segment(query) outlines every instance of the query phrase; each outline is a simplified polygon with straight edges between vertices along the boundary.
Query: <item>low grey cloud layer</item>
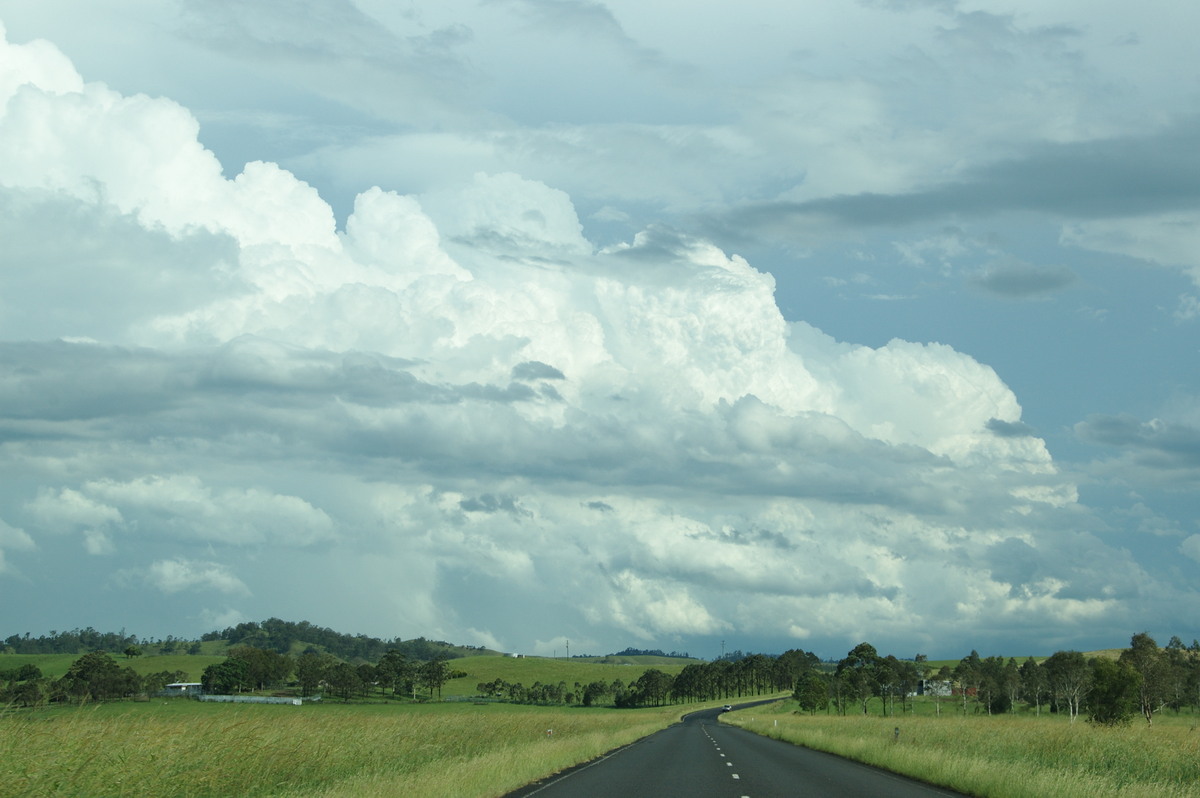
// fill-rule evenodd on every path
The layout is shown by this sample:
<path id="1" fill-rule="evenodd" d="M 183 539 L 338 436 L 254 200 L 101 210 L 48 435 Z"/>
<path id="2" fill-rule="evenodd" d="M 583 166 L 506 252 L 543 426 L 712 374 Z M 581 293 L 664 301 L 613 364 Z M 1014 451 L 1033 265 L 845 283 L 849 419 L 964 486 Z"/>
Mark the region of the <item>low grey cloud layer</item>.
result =
<path id="1" fill-rule="evenodd" d="M 962 654 L 955 646 L 1008 652 L 1113 645 L 1140 629 L 1200 636 L 1177 611 L 1196 604 L 1200 541 L 1188 492 L 1199 476 L 1197 378 L 1150 371 L 1151 351 L 1194 354 L 1195 232 L 1195 107 L 1143 114 L 1144 130 L 1130 127 L 1103 86 L 1125 63 L 1112 42 L 1140 21 L 1109 14 L 1088 21 L 1038 4 L 1014 13 L 939 3 L 864 3 L 798 20 L 789 5 L 757 1 L 723 22 L 726 48 L 706 61 L 699 43 L 720 40 L 716 19 L 665 24 L 664 10 L 619 2 L 382 3 L 148 4 L 139 14 L 102 3 L 86 9 L 102 38 L 123 25 L 135 46 L 102 54 L 47 11 L 0 3 L 0 597 L 9 608 L 27 591 L 57 598 L 0 619 L 18 632 L 87 625 L 180 636 L 271 615 L 389 637 L 418 635 L 547 654 L 568 637 L 580 651 L 643 645 L 704 653 L 722 638 L 747 651 L 803 646 L 833 656 L 865 638 L 897 653 Z M 1132 70 L 1116 96 L 1158 97 L 1160 76 Z M 163 30 L 179 58 L 151 77 Z M 821 33 L 854 29 L 849 51 Z"/>

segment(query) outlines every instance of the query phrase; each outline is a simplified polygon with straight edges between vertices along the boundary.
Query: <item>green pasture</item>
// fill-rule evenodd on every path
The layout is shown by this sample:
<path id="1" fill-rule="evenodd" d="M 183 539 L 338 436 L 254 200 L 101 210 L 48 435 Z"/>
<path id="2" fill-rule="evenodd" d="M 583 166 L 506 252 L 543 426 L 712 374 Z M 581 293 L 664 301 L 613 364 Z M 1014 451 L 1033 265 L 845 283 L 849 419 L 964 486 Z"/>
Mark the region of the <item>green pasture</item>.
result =
<path id="1" fill-rule="evenodd" d="M 0 715 L 0 794 L 49 796 L 187 796 L 197 798 L 237 795 L 289 798 L 378 798 L 419 795 L 425 798 L 471 798 L 500 795 L 664 728 L 693 707 L 626 710 L 459 703 L 350 705 L 329 702 L 302 706 L 209 704 L 176 698 L 75 707 L 57 707 Z"/>
<path id="2" fill-rule="evenodd" d="M 618 662 L 603 658 L 576 658 L 510 657 L 494 653 L 447 660 L 450 670 L 466 672 L 466 676 L 449 680 L 443 687 L 443 697 L 470 697 L 478 694 L 477 684 L 497 679 L 525 685 L 566 683 L 568 690 L 574 691 L 576 683 L 584 686 L 593 681 L 602 681 L 610 684 L 618 679 L 627 685 L 636 681 L 647 669 L 654 668 L 674 676 L 692 661 L 675 658 L 645 656 L 620 658 Z M 187 681 L 200 681 L 204 669 L 225 659 L 223 655 L 150 655 L 128 658 L 118 654 L 112 657 L 122 667 L 128 666 L 141 675 L 170 671 L 181 671 L 187 674 Z M 0 670 L 16 669 L 28 663 L 36 665 L 47 678 L 55 679 L 63 676 L 80 654 L 23 655 L 13 654 L 0 654 Z"/>
<path id="3" fill-rule="evenodd" d="M 1071 722 L 1065 715 L 1026 712 L 991 716 L 974 712 L 963 714 L 944 705 L 940 716 L 934 716 L 923 698 L 913 714 L 882 717 L 879 713 L 839 715 L 803 713 L 790 699 L 775 705 L 726 713 L 721 720 L 771 737 L 844 756 L 965 793 L 994 798 L 1200 798 L 1200 737 L 1195 730 L 1196 715 L 1164 713 L 1156 717 L 1153 727 L 1139 721 L 1117 727 L 1090 724 L 1081 718 Z"/>
<path id="4" fill-rule="evenodd" d="M 923 664 L 930 676 L 936 673 L 941 667 L 946 666 L 952 670 L 960 664 L 961 659 L 951 659 L 949 660 L 929 660 Z M 1082 652 L 1086 658 L 1101 657 L 1117 659 L 1125 649 L 1116 648 Z M 1015 659 L 1018 665 L 1023 664 L 1031 657 L 1038 663 L 1043 663 L 1048 657 L 1047 655 L 1031 654 L 1016 656 L 1003 655 L 1003 660 Z M 992 656 L 991 654 L 984 652 L 978 652 L 982 656 Z M 964 652 L 964 659 L 971 652 Z"/>
<path id="5" fill-rule="evenodd" d="M 610 684 L 618 679 L 627 685 L 635 681 L 647 670 L 653 668 L 675 676 L 691 661 L 674 658 L 652 657 L 630 657 L 628 663 L 609 663 L 599 660 L 577 658 L 565 659 L 534 657 L 517 658 L 500 655 L 480 655 L 446 661 L 451 671 L 464 671 L 468 676 L 451 680 L 443 687 L 443 696 L 469 696 L 478 694 L 476 687 L 479 683 L 492 681 L 498 678 L 510 683 L 519 683 L 528 687 L 535 683 L 554 684 L 564 682 L 571 691 L 576 683 L 585 686 L 592 681 L 602 681 Z"/>
<path id="6" fill-rule="evenodd" d="M 682 667 L 688 664 L 705 662 L 699 659 L 650 655 L 607 655 L 592 657 L 580 657 L 572 658 L 572 661 L 605 665 L 629 665 L 654 667 L 664 670 L 666 666 L 675 667 Z"/>
<path id="7" fill-rule="evenodd" d="M 210 665 L 225 660 L 224 655 L 194 655 L 178 654 L 142 656 L 130 658 L 116 653 L 112 658 L 122 667 L 128 666 L 140 675 L 170 671 L 182 671 L 188 675 L 188 681 L 199 681 L 204 669 Z M 0 654 L 0 670 L 12 670 L 31 663 L 40 669 L 44 677 L 54 679 L 61 678 L 81 655 L 77 654 Z"/>
<path id="8" fill-rule="evenodd" d="M 661 729 L 695 706 L 632 710 L 469 703 L 252 705 L 206 704 L 181 698 L 58 707 L 0 714 L 0 793 L 17 795 L 68 796 L 273 796 L 280 798 L 388 798 L 395 796 L 478 798 L 499 795 Z M 911 714 L 892 717 L 801 713 L 790 700 L 721 715 L 723 720 L 778 739 L 833 752 L 974 795 L 989 798 L 1200 798 L 1200 741 L 1193 716 L 1160 715 L 1152 727 L 1140 722 L 1112 729 L 1054 715 Z"/>

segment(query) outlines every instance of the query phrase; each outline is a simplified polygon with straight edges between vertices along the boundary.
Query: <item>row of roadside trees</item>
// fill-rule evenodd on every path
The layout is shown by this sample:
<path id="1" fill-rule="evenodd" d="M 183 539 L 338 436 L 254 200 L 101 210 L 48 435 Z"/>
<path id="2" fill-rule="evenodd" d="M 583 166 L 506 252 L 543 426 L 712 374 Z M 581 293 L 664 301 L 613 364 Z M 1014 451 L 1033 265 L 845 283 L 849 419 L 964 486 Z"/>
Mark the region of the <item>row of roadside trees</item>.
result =
<path id="1" fill-rule="evenodd" d="M 823 666 L 816 654 L 796 649 L 777 656 L 758 654 L 742 655 L 709 662 L 690 663 L 673 676 L 657 668 L 646 669 L 638 679 L 627 684 L 618 678 L 611 682 L 596 680 L 586 684 L 576 683 L 570 688 L 566 683 L 525 685 L 498 679 L 477 684 L 477 690 L 482 697 L 502 699 L 518 703 L 549 704 L 580 704 L 584 706 L 609 705 L 619 707 L 661 706 L 670 703 L 687 703 L 739 698 L 791 691 L 809 674 Z"/>
<path id="2" fill-rule="evenodd" d="M 388 651 L 377 664 L 351 664 L 324 653 L 309 652 L 295 657 L 250 646 L 240 646 L 230 650 L 227 658 L 204 669 L 200 682 L 205 693 L 235 694 L 244 692 L 299 689 L 304 696 L 322 693 L 347 700 L 387 694 L 416 697 L 419 690 L 431 697 L 439 696 L 447 680 L 466 674 L 451 669 L 445 659 L 437 657 L 425 662 L 412 659 L 397 651 Z M 112 700 L 155 694 L 171 683 L 189 681 L 189 674 L 182 671 L 165 671 L 144 675 L 120 664 L 107 651 L 93 651 L 76 659 L 61 679 L 46 678 L 34 664 L 0 673 L 0 705 L 11 704 L 22 707 L 35 707 L 47 703 L 74 703 Z"/>
<path id="3" fill-rule="evenodd" d="M 1187 705 L 1200 710 L 1200 644 L 1195 642 L 1188 648 L 1176 636 L 1162 649 L 1147 633 L 1138 633 L 1118 656 L 1088 656 L 1076 651 L 1059 651 L 1041 661 L 1029 658 L 1020 664 L 1015 658 L 982 657 L 974 650 L 954 666 L 946 665 L 933 672 L 919 655 L 914 661 L 880 656 L 869 643 L 860 643 L 838 662 L 833 674 L 811 674 L 794 695 L 804 708 L 812 712 L 830 708 L 843 715 L 853 707 L 865 714 L 872 701 L 877 699 L 884 714 L 895 714 L 898 700 L 901 713 L 907 709 L 909 698 L 920 691 L 932 695 L 936 713 L 948 702 L 961 712 L 999 714 L 1016 711 L 1022 703 L 1039 715 L 1043 710 L 1065 714 L 1074 720 L 1082 714 L 1092 721 L 1107 724 L 1124 723 L 1139 714 L 1150 724 L 1155 714 L 1165 709 L 1180 710 Z"/>
<path id="4" fill-rule="evenodd" d="M 1117 657 L 1085 655 L 1075 651 L 1060 651 L 1043 660 L 981 656 L 975 650 L 955 664 L 933 669 L 921 654 L 911 661 L 881 655 L 868 643 L 861 643 L 834 665 L 800 649 L 777 656 L 758 654 L 689 664 L 674 676 L 652 667 L 631 683 L 598 680 L 587 684 L 534 684 L 531 688 L 498 679 L 476 685 L 480 695 L 523 703 L 605 705 L 632 707 L 731 699 L 788 691 L 808 712 L 867 713 L 876 701 L 884 714 L 906 713 L 918 692 L 931 696 L 935 712 L 1002 714 L 1025 706 L 1037 714 L 1048 711 L 1108 724 L 1125 722 L 1138 714 L 1151 724 L 1157 712 L 1200 706 L 1200 642 L 1187 647 L 1175 636 L 1162 648 L 1147 633 L 1139 633 Z M 205 669 L 201 681 L 206 692 L 221 693 L 298 689 L 303 696 L 321 693 L 346 700 L 376 696 L 440 698 L 445 682 L 465 675 L 439 656 L 423 661 L 392 648 L 375 663 L 353 664 L 313 649 L 297 657 L 251 646 L 231 648 L 226 659 Z M 104 650 L 80 656 L 61 679 L 46 679 L 33 665 L 0 674 L 0 702 L 29 707 L 49 701 L 105 700 L 154 693 L 170 682 L 188 680 L 181 671 L 141 675 L 119 664 Z"/>
<path id="5" fill-rule="evenodd" d="M 233 693 L 282 687 L 293 681 L 303 697 L 323 692 L 345 700 L 382 695 L 417 697 L 418 691 L 438 699 L 446 682 L 463 674 L 450 668 L 445 657 L 436 656 L 426 661 L 414 659 L 397 650 L 389 650 L 375 663 L 352 664 L 326 653 L 310 651 L 296 657 L 250 646 L 240 646 L 230 650 L 227 660 L 205 668 L 202 680 L 204 691 L 212 693 Z"/>

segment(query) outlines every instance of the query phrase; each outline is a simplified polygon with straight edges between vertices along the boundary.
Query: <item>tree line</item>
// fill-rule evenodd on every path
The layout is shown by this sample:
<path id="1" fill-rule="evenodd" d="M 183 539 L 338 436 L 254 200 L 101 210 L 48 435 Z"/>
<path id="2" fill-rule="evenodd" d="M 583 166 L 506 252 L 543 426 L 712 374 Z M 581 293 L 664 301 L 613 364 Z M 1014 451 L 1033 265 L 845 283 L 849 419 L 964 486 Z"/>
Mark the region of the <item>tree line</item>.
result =
<path id="1" fill-rule="evenodd" d="M 99 632 L 90 626 L 84 629 L 75 629 L 61 632 L 52 630 L 49 634 L 33 637 L 27 632 L 22 635 L 14 634 L 3 640 L 3 648 L 11 653 L 20 654 L 75 654 L 99 650 L 116 653 L 140 642 L 135 635 L 129 635 L 124 632 Z"/>
<path id="2" fill-rule="evenodd" d="M 446 657 L 438 653 L 426 661 L 411 657 L 399 649 L 390 649 L 375 663 L 351 663 L 324 652 L 311 651 L 295 656 L 249 646 L 240 646 L 230 650 L 228 659 L 205 668 L 201 682 L 205 692 L 225 694 L 294 686 L 305 697 L 320 693 L 343 699 L 381 697 L 440 698 L 446 681 L 467 675 L 451 668 Z"/>
<path id="3" fill-rule="evenodd" d="M 286 654 L 297 648 L 328 653 L 348 661 L 377 661 L 390 650 L 397 650 L 409 657 L 425 661 L 438 657 L 452 659 L 487 650 L 480 647 L 464 646 L 419 637 L 408 641 L 397 638 L 388 640 L 361 634 L 345 634 L 304 621 L 293 622 L 270 618 L 260 622 L 246 622 L 204 633 L 198 640 L 179 639 L 169 635 L 164 639 L 144 638 L 124 632 L 99 632 L 91 627 L 66 631 L 52 631 L 47 635 L 13 634 L 3 640 L 0 651 L 17 654 L 82 654 L 101 650 L 120 655 L 131 646 L 161 654 L 201 654 L 201 642 L 223 641 L 230 646 L 249 646 Z"/>
<path id="4" fill-rule="evenodd" d="M 1161 710 L 1200 709 L 1200 642 L 1186 646 L 1175 636 L 1162 648 L 1145 632 L 1134 635 L 1118 657 L 1088 656 L 1076 651 L 1059 651 L 1044 660 L 980 656 L 977 651 L 935 670 L 921 654 L 912 660 L 880 655 L 870 643 L 860 643 L 835 663 L 822 662 L 816 654 L 797 649 L 779 655 L 743 654 L 710 662 L 691 662 L 673 676 L 653 667 L 631 682 L 597 680 L 589 683 L 525 685 L 498 679 L 476 685 L 478 697 L 522 703 L 634 707 L 740 698 L 789 691 L 803 711 L 867 714 L 876 703 L 884 715 L 909 712 L 914 696 L 924 693 L 937 712 L 1004 714 L 1025 707 L 1037 714 L 1046 711 L 1106 724 L 1124 723 L 1139 715 L 1149 724 Z M 446 682 L 467 675 L 451 667 L 452 660 L 438 646 L 422 650 L 429 658 L 416 657 L 397 647 L 386 650 L 375 662 L 353 662 L 311 648 L 298 656 L 248 644 L 231 647 L 225 660 L 206 667 L 200 679 L 204 690 L 211 693 L 282 690 L 309 696 L 319 693 L 345 700 L 379 698 L 440 698 Z M 47 679 L 32 663 L 0 673 L 0 702 L 32 707 L 45 702 L 105 700 L 155 693 L 169 683 L 189 679 L 181 670 L 142 675 L 118 664 L 109 651 L 96 650 L 79 657 L 61 679 Z M 126 658 L 140 656 L 142 648 L 122 635 Z"/>
<path id="5" fill-rule="evenodd" d="M 606 656 L 614 657 L 633 656 L 654 656 L 668 658 L 672 658 L 691 659 L 690 653 L 684 652 L 672 651 L 669 653 L 664 652 L 660 649 L 639 649 L 631 647 L 627 647 L 626 649 Z"/>
<path id="6" fill-rule="evenodd" d="M 299 691 L 303 697 L 319 693 L 346 700 L 376 696 L 439 698 L 446 681 L 467 675 L 450 667 L 445 657 L 437 656 L 427 661 L 413 659 L 398 650 L 387 651 L 378 663 L 352 664 L 326 653 L 311 652 L 293 656 L 249 646 L 231 648 L 225 660 L 205 667 L 200 682 L 204 693 L 231 694 L 255 691 Z M 47 679 L 35 664 L 0 672 L 0 703 L 32 708 L 48 703 L 76 703 L 112 700 L 159 693 L 169 684 L 189 681 L 189 674 L 177 670 L 141 675 L 128 666 L 121 666 L 108 651 L 93 651 L 76 659 L 61 679 Z"/>
<path id="7" fill-rule="evenodd" d="M 1044 711 L 1065 714 L 1073 721 L 1083 714 L 1092 722 L 1110 725 L 1127 723 L 1138 714 L 1151 724 L 1155 714 L 1165 709 L 1178 711 L 1187 705 L 1200 711 L 1200 642 L 1187 647 L 1175 636 L 1161 649 L 1148 633 L 1133 634 L 1129 646 L 1115 658 L 1103 656 L 1088 657 L 1079 651 L 1059 651 L 1040 662 L 1031 657 L 1019 664 L 1015 658 L 982 657 L 974 650 L 954 666 L 944 665 L 935 672 L 924 666 L 924 657 L 909 661 L 879 655 L 870 643 L 861 643 L 839 660 L 833 673 L 810 673 L 793 696 L 809 712 L 830 711 L 845 714 L 853 710 L 866 714 L 871 701 L 878 700 L 883 714 L 905 712 L 912 697 L 922 690 L 931 696 L 938 714 L 946 703 L 954 712 L 1000 714 L 1016 711 L 1022 703 L 1037 715 Z"/>
<path id="8" fill-rule="evenodd" d="M 608 682 L 598 679 L 587 684 L 575 683 L 571 688 L 564 682 L 553 684 L 536 683 L 530 687 L 500 679 L 477 684 L 476 689 L 481 697 L 533 704 L 579 704 L 587 706 L 643 707 L 738 698 L 794 690 L 803 678 L 822 666 L 816 654 L 797 649 L 775 656 L 761 654 L 741 655 L 710 662 L 690 663 L 674 676 L 654 668 L 646 669 L 638 679 L 627 684 L 619 679 Z"/>

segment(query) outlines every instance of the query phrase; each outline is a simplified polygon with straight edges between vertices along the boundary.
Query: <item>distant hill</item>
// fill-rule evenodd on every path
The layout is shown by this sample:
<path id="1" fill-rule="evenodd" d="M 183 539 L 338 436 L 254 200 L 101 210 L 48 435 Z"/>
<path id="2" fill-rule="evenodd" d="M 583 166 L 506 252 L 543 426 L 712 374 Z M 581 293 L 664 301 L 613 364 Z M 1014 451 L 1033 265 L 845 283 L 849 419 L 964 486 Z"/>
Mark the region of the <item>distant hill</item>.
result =
<path id="1" fill-rule="evenodd" d="M 62 632 L 53 630 L 47 635 L 33 637 L 27 632 L 22 635 L 14 634 L 3 640 L 3 649 L 11 653 L 22 654 L 80 654 L 98 650 L 102 650 L 117 653 L 132 645 L 138 645 L 141 641 L 134 635 L 126 634 L 125 629 L 118 632 L 99 632 L 90 626 L 85 629 L 74 629 Z"/>
<path id="2" fill-rule="evenodd" d="M 682 653 L 673 651 L 668 654 L 658 649 L 649 650 L 627 647 L 627 648 L 610 656 L 614 657 L 645 656 L 686 659 L 692 659 L 688 653 L 684 652 Z"/>
<path id="3" fill-rule="evenodd" d="M 691 663 L 703 662 L 698 659 L 674 657 L 667 655 L 635 655 L 611 654 L 603 656 L 589 656 L 571 657 L 572 661 L 591 664 L 610 665 L 627 665 L 665 667 L 682 667 Z"/>
<path id="4" fill-rule="evenodd" d="M 376 662 L 389 650 L 397 650 L 412 659 L 427 661 L 439 657 L 450 659 L 489 653 L 497 653 L 481 647 L 463 646 L 441 641 L 432 641 L 423 637 L 407 640 L 396 638 L 386 640 L 365 635 L 341 633 L 303 621 L 297 623 L 272 618 L 262 622 L 247 622 L 202 635 L 201 641 L 222 640 L 230 646 L 246 645 L 275 651 L 282 654 L 300 654 L 308 651 L 325 652 L 347 661 Z"/>
<path id="5" fill-rule="evenodd" d="M 34 637 L 28 633 L 11 635 L 3 640 L 0 651 L 15 654 L 82 654 L 99 650 L 119 655 L 131 646 L 138 646 L 146 654 L 187 654 L 222 655 L 229 648 L 236 646 L 251 646 L 287 654 L 299 654 L 309 651 L 328 653 L 346 661 L 376 662 L 389 650 L 398 650 L 411 659 L 427 661 L 438 657 L 452 659 L 481 654 L 497 653 L 481 647 L 465 646 L 418 637 L 410 640 L 378 638 L 360 634 L 341 633 L 303 621 L 292 622 L 271 618 L 261 622 L 247 622 L 206 633 L 198 640 L 182 640 L 169 636 L 164 640 L 142 638 L 125 632 L 99 632 L 90 627 Z"/>

